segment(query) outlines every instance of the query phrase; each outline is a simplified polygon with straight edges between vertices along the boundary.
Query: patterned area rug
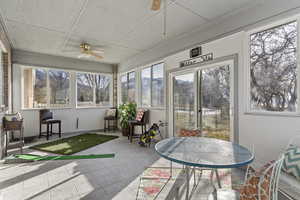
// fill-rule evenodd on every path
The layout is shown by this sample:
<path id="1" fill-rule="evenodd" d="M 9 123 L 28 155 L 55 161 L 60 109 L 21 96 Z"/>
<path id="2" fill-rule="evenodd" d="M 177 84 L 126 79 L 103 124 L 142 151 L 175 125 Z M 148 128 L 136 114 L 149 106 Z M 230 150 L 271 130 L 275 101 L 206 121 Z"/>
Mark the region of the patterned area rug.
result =
<path id="1" fill-rule="evenodd" d="M 185 183 L 185 174 L 183 168 L 173 168 L 172 173 L 172 178 L 171 173 L 169 168 L 162 168 L 156 167 L 158 168 L 147 168 L 141 176 L 140 178 L 140 182 L 137 194 L 137 200 L 145 200 L 164 199 L 168 196 L 170 196 L 170 193 L 174 193 L 174 189 L 182 187 Z M 206 194 L 210 193 L 212 190 L 210 183 L 210 176 L 211 170 L 203 170 L 201 174 L 201 170 L 196 170 L 196 178 L 197 176 L 196 183 L 197 187 L 195 188 L 196 192 L 199 191 Z M 231 183 L 231 170 L 225 169 L 221 169 L 223 170 L 218 170 L 221 182 L 222 188 L 227 189 L 231 189 L 232 184 Z M 190 182 L 190 185 L 193 186 L 194 184 L 194 179 L 192 175 Z M 213 181 L 215 185 L 217 185 L 217 181 L 214 175 Z"/>

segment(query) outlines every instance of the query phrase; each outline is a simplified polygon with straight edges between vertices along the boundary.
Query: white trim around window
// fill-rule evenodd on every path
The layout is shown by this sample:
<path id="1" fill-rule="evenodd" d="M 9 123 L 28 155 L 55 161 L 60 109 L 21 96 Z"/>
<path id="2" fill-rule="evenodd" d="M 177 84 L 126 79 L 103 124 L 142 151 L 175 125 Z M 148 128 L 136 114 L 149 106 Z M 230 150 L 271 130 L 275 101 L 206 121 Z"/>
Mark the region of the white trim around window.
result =
<path id="1" fill-rule="evenodd" d="M 246 70 L 244 74 L 245 76 L 244 80 L 245 84 L 245 114 L 255 115 L 276 116 L 284 116 L 299 117 L 300 115 L 300 51 L 298 50 L 300 47 L 300 15 L 295 16 L 280 20 L 273 23 L 250 30 L 249 31 L 245 33 L 243 48 L 244 54 L 243 52 L 245 70 Z M 267 111 L 255 110 L 251 109 L 251 94 L 250 96 L 251 87 L 250 68 L 251 70 L 250 61 L 250 36 L 255 33 L 270 29 L 286 24 L 293 22 L 294 21 L 298 22 L 297 23 L 297 41 L 296 46 L 297 44 L 297 53 L 296 57 L 297 61 L 296 60 L 297 66 L 297 83 L 296 81 L 297 87 L 297 100 L 296 111 L 294 112 L 289 112 L 285 111 L 281 112 L 277 111 Z"/>
<path id="2" fill-rule="evenodd" d="M 75 80 L 75 101 L 76 107 L 77 109 L 94 108 L 108 108 L 113 106 L 113 76 L 112 74 L 100 73 L 90 72 L 86 72 L 76 71 L 74 76 Z M 82 106 L 78 105 L 78 100 L 77 95 L 78 90 L 77 89 L 77 75 L 78 73 L 85 74 L 90 74 L 95 76 L 96 75 L 100 75 L 109 77 L 110 82 L 109 85 L 109 105 L 100 105 L 96 103 L 96 86 L 94 85 L 92 86 L 93 94 L 93 101 L 92 105 L 84 105 Z"/>
<path id="3" fill-rule="evenodd" d="M 61 109 L 70 109 L 75 108 L 75 109 L 96 108 L 103 108 L 103 109 L 107 108 L 112 107 L 113 103 L 113 75 L 110 73 L 104 73 L 90 72 L 74 70 L 65 69 L 53 67 L 54 68 L 48 67 L 43 67 L 28 65 L 20 65 L 21 83 L 21 95 L 20 93 L 21 99 L 21 110 L 31 110 L 50 109 L 54 110 Z M 110 78 L 109 95 L 109 105 L 105 106 L 98 105 L 86 106 L 77 106 L 77 79 L 76 77 L 77 73 L 83 73 L 96 74 L 108 76 Z M 47 71 L 47 106 L 42 108 L 28 108 L 24 107 L 24 69 L 31 69 L 43 69 Z M 50 70 L 61 71 L 68 72 L 70 77 L 69 88 L 69 93 L 70 91 L 69 98 L 70 98 L 69 103 L 64 106 L 60 107 L 51 107 L 49 103 L 50 103 L 49 92 L 50 89 L 49 84 L 49 75 L 48 71 Z"/>

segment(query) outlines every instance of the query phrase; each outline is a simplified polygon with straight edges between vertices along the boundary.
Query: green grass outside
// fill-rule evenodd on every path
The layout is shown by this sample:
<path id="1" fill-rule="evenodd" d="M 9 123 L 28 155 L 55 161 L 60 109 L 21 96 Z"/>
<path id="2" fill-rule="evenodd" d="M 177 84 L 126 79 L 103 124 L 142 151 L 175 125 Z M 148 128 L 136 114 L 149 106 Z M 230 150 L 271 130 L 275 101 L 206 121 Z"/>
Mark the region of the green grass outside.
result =
<path id="1" fill-rule="evenodd" d="M 83 134 L 67 138 L 65 138 L 50 142 L 42 144 L 36 145 L 29 148 L 33 149 L 48 152 L 63 155 L 71 155 L 73 154 L 92 147 L 109 141 L 118 138 L 118 136 L 107 135 L 103 135 L 94 133 L 85 133 L 87 134 Z"/>

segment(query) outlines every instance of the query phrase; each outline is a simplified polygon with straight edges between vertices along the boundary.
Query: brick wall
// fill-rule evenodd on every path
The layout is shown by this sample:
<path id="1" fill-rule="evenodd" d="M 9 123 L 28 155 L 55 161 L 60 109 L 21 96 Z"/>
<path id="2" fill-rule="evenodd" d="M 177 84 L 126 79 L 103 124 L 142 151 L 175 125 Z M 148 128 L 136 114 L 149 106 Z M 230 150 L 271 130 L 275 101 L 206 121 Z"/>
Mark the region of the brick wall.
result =
<path id="1" fill-rule="evenodd" d="M 3 88 L 3 102 L 6 107 L 8 107 L 9 101 L 9 64 L 8 53 L 2 53 L 2 57 L 3 71 L 3 78 L 4 82 L 2 83 L 4 83 Z"/>
<path id="2" fill-rule="evenodd" d="M 116 107 L 117 105 L 117 93 L 118 95 L 117 88 L 117 71 L 118 73 L 117 69 L 117 65 L 114 65 L 113 68 L 113 106 Z"/>

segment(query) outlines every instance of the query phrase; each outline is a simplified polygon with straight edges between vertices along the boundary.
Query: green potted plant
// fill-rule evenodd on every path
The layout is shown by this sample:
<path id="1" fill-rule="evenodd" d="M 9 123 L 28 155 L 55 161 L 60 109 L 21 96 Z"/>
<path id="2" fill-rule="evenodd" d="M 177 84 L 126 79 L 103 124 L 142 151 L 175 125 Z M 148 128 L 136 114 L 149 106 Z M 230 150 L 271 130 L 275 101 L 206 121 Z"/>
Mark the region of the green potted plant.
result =
<path id="1" fill-rule="evenodd" d="M 130 120 L 134 120 L 136 115 L 136 110 L 137 106 L 136 103 L 129 102 L 131 103 L 125 103 L 120 105 L 118 109 L 119 109 L 120 125 L 122 129 L 122 135 L 124 136 L 128 136 L 130 130 L 129 123 Z"/>

